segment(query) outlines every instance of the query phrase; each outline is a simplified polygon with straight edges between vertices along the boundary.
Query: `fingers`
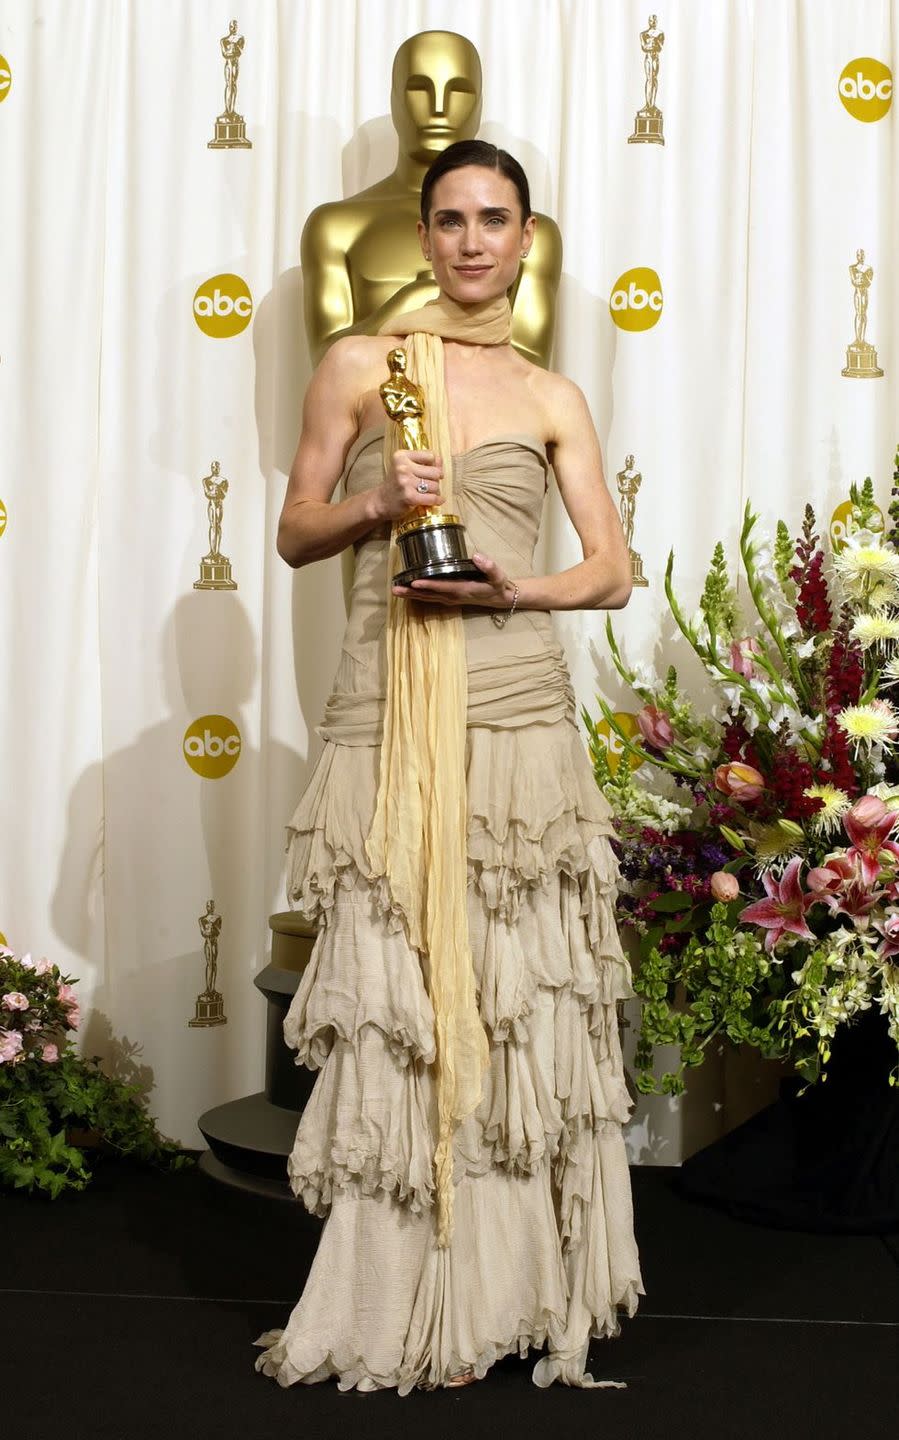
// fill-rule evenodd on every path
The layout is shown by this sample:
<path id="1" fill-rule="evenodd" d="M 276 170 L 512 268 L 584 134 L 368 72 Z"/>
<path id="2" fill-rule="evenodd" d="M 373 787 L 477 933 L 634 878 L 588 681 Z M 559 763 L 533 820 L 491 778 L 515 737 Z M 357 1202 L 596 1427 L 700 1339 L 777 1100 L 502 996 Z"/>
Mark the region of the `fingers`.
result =
<path id="1" fill-rule="evenodd" d="M 393 459 L 394 476 L 402 504 L 408 509 L 418 506 L 438 506 L 444 503 L 441 484 L 443 477 L 443 467 L 439 457 L 430 451 L 404 451 L 395 452 Z"/>

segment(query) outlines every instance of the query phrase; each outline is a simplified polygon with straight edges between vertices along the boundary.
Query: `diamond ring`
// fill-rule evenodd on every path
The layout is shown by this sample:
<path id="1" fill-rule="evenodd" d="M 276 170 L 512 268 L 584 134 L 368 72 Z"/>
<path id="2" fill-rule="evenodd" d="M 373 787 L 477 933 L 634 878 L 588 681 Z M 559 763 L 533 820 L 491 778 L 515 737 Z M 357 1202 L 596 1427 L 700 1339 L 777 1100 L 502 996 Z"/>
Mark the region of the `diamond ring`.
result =
<path id="1" fill-rule="evenodd" d="M 422 480 L 417 484 L 416 488 L 418 492 L 423 494 L 429 492 L 429 486 L 427 482 Z"/>

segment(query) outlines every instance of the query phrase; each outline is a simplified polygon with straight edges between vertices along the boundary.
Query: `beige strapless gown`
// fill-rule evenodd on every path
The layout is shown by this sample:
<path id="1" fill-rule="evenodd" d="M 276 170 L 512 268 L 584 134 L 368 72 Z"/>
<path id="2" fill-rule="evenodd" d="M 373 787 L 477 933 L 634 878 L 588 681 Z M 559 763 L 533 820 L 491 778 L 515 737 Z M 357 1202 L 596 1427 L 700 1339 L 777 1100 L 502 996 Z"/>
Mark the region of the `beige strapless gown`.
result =
<path id="1" fill-rule="evenodd" d="M 619 1043 L 615 1002 L 634 993 L 614 923 L 615 871 L 607 803 L 598 790 L 576 725 L 570 680 L 547 613 L 519 612 L 500 630 L 487 612 L 464 610 L 469 680 L 467 762 L 470 935 L 481 1016 L 491 1044 L 481 1103 L 455 1136 L 455 1231 L 448 1250 L 436 1246 L 433 1214 L 436 1119 L 433 1016 L 424 961 L 410 947 L 382 886 L 370 874 L 365 845 L 374 814 L 384 693 L 387 531 L 361 541 L 341 659 L 322 729 L 326 747 L 289 828 L 289 899 L 321 926 L 314 951 L 285 1021 L 285 1037 L 301 1063 L 320 1070 L 289 1160 L 290 1185 L 312 1213 L 327 1217 L 307 1285 L 284 1330 L 261 1335 L 257 1367 L 284 1385 L 338 1377 L 341 1389 L 435 1387 L 466 1367 L 481 1374 L 508 1352 L 548 1347 L 532 1373 L 536 1384 L 598 1385 L 584 1372 L 589 1338 L 617 1335 L 620 1309 L 632 1316 L 643 1291 L 634 1234 L 629 1172 L 621 1128 L 630 1112 Z M 516 577 L 530 574 L 546 489 L 547 461 L 543 446 L 526 436 L 508 436 L 481 445 L 455 459 L 456 502 L 472 542 Z M 343 480 L 349 494 L 381 482 L 383 430 L 362 433 L 348 454 Z"/>

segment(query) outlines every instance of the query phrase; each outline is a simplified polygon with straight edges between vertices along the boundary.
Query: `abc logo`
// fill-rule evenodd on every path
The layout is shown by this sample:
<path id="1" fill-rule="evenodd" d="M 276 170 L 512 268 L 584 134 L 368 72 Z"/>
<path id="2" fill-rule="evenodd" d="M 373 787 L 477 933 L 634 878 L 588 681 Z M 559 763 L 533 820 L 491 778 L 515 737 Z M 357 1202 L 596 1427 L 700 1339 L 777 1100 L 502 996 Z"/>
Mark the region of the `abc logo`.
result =
<path id="1" fill-rule="evenodd" d="M 608 721 L 603 718 L 596 723 L 596 732 L 606 747 L 610 772 L 616 773 L 624 752 L 624 747 L 618 734 L 613 730 Z M 614 718 L 621 731 L 630 739 L 636 737 L 638 744 L 640 739 L 639 730 L 635 716 L 627 712 L 614 712 Z M 628 759 L 631 768 L 636 769 L 642 762 L 636 757 L 629 754 Z"/>
<path id="2" fill-rule="evenodd" d="M 9 93 L 11 85 L 11 73 L 9 65 L 5 58 L 0 54 L 0 102 L 4 101 L 7 97 Z"/>
<path id="3" fill-rule="evenodd" d="M 253 310 L 251 293 L 245 281 L 237 275 L 225 273 L 213 277 L 203 282 L 198 288 L 194 297 L 193 306 L 194 317 L 199 328 L 206 334 L 214 338 L 229 338 L 243 331 L 249 323 Z"/>
<path id="4" fill-rule="evenodd" d="M 4 532 L 7 525 L 7 511 L 4 503 L 0 499 L 0 537 Z"/>
<path id="5" fill-rule="evenodd" d="M 842 71 L 838 86 L 838 92 L 843 105 L 850 115 L 863 122 L 872 122 L 883 118 L 890 108 L 892 96 L 892 76 L 890 68 L 878 60 L 863 57 L 850 61 Z"/>
<path id="6" fill-rule="evenodd" d="M 837 507 L 833 513 L 830 525 L 830 540 L 833 553 L 839 554 L 848 539 L 857 531 L 858 527 L 852 517 L 853 506 L 851 500 L 846 500 Z M 879 507 L 876 507 L 868 527 L 873 534 L 882 534 L 884 529 L 884 517 Z"/>
<path id="7" fill-rule="evenodd" d="M 637 267 L 623 273 L 613 287 L 609 303 L 613 320 L 619 328 L 630 331 L 647 330 L 656 324 L 662 311 L 663 299 L 660 278 L 654 270 L 644 267 Z"/>
<path id="8" fill-rule="evenodd" d="M 214 779 L 223 778 L 237 763 L 241 749 L 241 737 L 236 725 L 227 717 L 219 715 L 205 715 L 192 722 L 185 732 L 183 739 L 183 754 L 188 765 L 203 778 Z"/>

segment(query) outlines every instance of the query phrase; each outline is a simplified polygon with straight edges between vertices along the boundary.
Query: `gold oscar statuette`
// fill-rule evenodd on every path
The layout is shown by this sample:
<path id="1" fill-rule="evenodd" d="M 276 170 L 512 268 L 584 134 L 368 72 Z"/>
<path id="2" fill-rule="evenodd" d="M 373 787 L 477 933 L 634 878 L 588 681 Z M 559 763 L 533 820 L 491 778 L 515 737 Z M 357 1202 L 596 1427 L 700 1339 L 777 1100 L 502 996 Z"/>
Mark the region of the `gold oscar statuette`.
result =
<path id="1" fill-rule="evenodd" d="M 211 473 L 203 479 L 202 484 L 207 503 L 209 552 L 200 561 L 200 579 L 194 582 L 194 588 L 201 590 L 234 590 L 239 587 L 232 577 L 230 559 L 220 553 L 224 499 L 228 490 L 228 480 L 220 476 L 220 463 L 214 460 L 211 464 Z"/>
<path id="2" fill-rule="evenodd" d="M 224 110 L 216 119 L 214 138 L 207 143 L 207 148 L 219 149 L 242 148 L 252 148 L 252 142 L 246 138 L 246 120 L 235 110 L 239 65 L 245 44 L 245 37 L 237 35 L 238 23 L 236 19 L 230 22 L 228 34 L 219 41 L 224 64 L 225 85 L 224 90 Z"/>
<path id="3" fill-rule="evenodd" d="M 642 475 L 634 469 L 634 455 L 626 456 L 624 470 L 617 473 L 616 479 L 620 498 L 619 509 L 626 543 L 630 557 L 632 573 L 632 582 L 635 587 L 647 587 L 649 583 L 643 573 L 643 559 L 632 547 L 636 504 L 636 497 L 642 482 Z"/>
<path id="4" fill-rule="evenodd" d="M 881 378 L 885 372 L 878 366 L 876 347 L 865 339 L 867 320 L 869 292 L 873 278 L 873 267 L 864 265 L 865 251 L 859 248 L 856 253 L 856 262 L 848 267 L 854 294 L 855 339 L 847 346 L 846 366 L 841 371 L 843 376 L 854 378 Z"/>
<path id="5" fill-rule="evenodd" d="M 481 116 L 482 72 L 478 52 L 467 36 L 435 29 L 413 35 L 404 41 L 394 57 L 390 106 L 399 146 L 395 170 L 359 193 L 318 206 L 305 221 L 301 243 L 306 335 L 313 360 L 317 363 L 334 340 L 346 335 L 377 334 L 381 325 L 436 298 L 439 292 L 432 273 L 424 267 L 417 233 L 422 179 L 428 167 L 450 143 L 477 137 Z M 545 368 L 549 365 L 562 260 L 561 235 L 551 217 L 538 214 L 533 242 L 509 294 L 512 310 L 512 346 L 528 359 Z M 520 78 L 520 85 L 543 85 L 537 70 Z"/>
<path id="6" fill-rule="evenodd" d="M 643 143 L 664 144 L 662 111 L 656 106 L 660 57 L 665 38 L 664 34 L 658 30 L 657 15 L 650 15 L 647 29 L 640 34 L 640 43 L 644 58 L 645 86 L 645 102 L 643 107 L 636 112 L 634 132 L 628 137 L 628 144 Z"/>
<path id="7" fill-rule="evenodd" d="M 396 536 L 404 568 L 394 576 L 394 583 L 406 586 L 416 579 L 461 579 L 482 578 L 482 573 L 468 556 L 464 528 L 459 517 L 425 505 L 418 512 L 397 527 Z M 379 390 L 384 408 L 396 427 L 400 448 L 418 451 L 431 449 L 425 424 L 425 403 L 422 389 L 406 375 L 407 356 L 403 348 L 393 348 L 386 357 L 390 374 Z"/>
<path id="8" fill-rule="evenodd" d="M 205 987 L 202 993 L 196 997 L 195 1014 L 188 1022 L 189 1027 L 208 1027 L 227 1023 L 224 1008 L 223 996 L 216 989 L 218 942 L 223 920 L 215 911 L 214 900 L 208 900 L 204 914 L 197 920 L 204 943 L 205 973 Z"/>

